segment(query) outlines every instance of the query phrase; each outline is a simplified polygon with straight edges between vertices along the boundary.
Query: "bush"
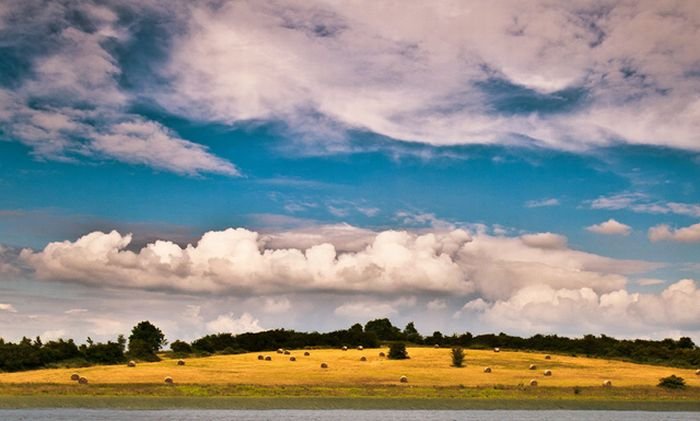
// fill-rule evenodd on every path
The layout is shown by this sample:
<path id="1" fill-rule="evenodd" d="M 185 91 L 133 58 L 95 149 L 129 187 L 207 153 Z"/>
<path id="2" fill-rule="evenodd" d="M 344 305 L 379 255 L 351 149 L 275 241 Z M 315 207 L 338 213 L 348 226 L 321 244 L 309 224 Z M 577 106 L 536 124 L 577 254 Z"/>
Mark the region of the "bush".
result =
<path id="1" fill-rule="evenodd" d="M 179 340 L 175 340 L 175 341 L 171 343 L 170 347 L 173 352 L 177 354 L 188 354 L 192 352 L 192 347 L 186 342 Z"/>
<path id="2" fill-rule="evenodd" d="M 674 375 L 672 375 L 667 377 L 661 378 L 659 384 L 656 386 L 671 389 L 681 389 L 685 388 L 685 380 L 681 377 Z"/>
<path id="3" fill-rule="evenodd" d="M 451 350 L 452 366 L 455 367 L 463 367 L 463 364 L 465 356 L 463 348 L 459 347 L 453 347 Z"/>
<path id="4" fill-rule="evenodd" d="M 399 360 L 408 359 L 409 357 L 407 353 L 405 343 L 392 343 L 390 347 L 388 355 L 388 359 Z"/>

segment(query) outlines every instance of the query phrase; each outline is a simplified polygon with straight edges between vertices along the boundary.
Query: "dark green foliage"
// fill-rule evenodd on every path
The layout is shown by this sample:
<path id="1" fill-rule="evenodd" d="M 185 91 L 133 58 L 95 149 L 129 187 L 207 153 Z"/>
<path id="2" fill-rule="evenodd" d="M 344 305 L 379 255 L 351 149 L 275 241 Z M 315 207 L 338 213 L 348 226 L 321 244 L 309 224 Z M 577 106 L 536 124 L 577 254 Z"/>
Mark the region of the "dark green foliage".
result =
<path id="1" fill-rule="evenodd" d="M 397 360 L 409 359 L 405 344 L 400 342 L 390 344 L 389 352 L 387 356 L 388 359 Z"/>
<path id="2" fill-rule="evenodd" d="M 126 361 L 124 353 L 125 347 L 125 342 L 124 338 L 121 334 L 118 338 L 117 342 L 108 341 L 107 343 L 95 343 L 88 337 L 88 345 L 82 345 L 80 348 L 85 358 L 89 363 L 98 364 L 113 364 L 122 363 Z"/>
<path id="3" fill-rule="evenodd" d="M 414 322 L 409 322 L 404 329 L 402 333 L 405 340 L 409 342 L 419 344 L 423 342 L 423 339 L 415 327 Z"/>
<path id="4" fill-rule="evenodd" d="M 381 319 L 377 319 L 367 322 L 365 326 L 365 332 L 374 332 L 379 340 L 388 340 L 386 341 L 396 340 L 400 339 L 401 335 L 401 331 L 397 327 L 393 326 L 389 319 L 385 318 Z"/>
<path id="5" fill-rule="evenodd" d="M 459 347 L 453 347 L 451 350 L 452 366 L 455 367 L 463 367 L 464 357 L 465 359 L 465 354 L 463 348 Z"/>
<path id="6" fill-rule="evenodd" d="M 155 354 L 164 346 L 167 344 L 164 334 L 161 330 L 148 321 L 143 321 L 134 326 L 129 337 L 129 355 L 134 358 L 150 361 L 154 360 Z M 155 359 L 157 361 L 157 356 Z"/>
<path id="7" fill-rule="evenodd" d="M 176 340 L 170 344 L 170 348 L 174 353 L 179 354 L 188 354 L 192 352 L 192 347 L 187 342 L 179 340 Z"/>
<path id="8" fill-rule="evenodd" d="M 686 384 L 684 379 L 675 375 L 672 375 L 667 377 L 661 378 L 657 386 L 670 389 L 681 389 L 685 388 Z"/>

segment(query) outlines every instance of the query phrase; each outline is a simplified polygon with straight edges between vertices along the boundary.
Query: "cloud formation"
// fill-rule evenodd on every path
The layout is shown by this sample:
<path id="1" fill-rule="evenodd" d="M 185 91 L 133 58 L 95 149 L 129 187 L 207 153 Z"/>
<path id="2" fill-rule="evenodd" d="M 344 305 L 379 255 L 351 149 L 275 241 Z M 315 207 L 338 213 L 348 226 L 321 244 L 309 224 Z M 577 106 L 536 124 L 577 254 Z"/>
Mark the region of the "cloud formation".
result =
<path id="1" fill-rule="evenodd" d="M 590 202 L 592 209 L 623 210 L 629 210 L 638 213 L 661 214 L 672 214 L 696 217 L 700 217 L 700 204 L 688 203 L 654 201 L 647 194 L 636 192 L 627 192 L 606 196 L 602 196 Z"/>
<path id="2" fill-rule="evenodd" d="M 254 318 L 251 314 L 246 312 L 236 319 L 233 313 L 226 314 L 218 316 L 216 319 L 206 323 L 206 329 L 211 333 L 230 333 L 237 334 L 249 332 L 258 332 L 264 330 L 260 325 L 258 320 Z"/>
<path id="3" fill-rule="evenodd" d="M 629 235 L 631 231 L 631 227 L 625 224 L 619 222 L 612 218 L 607 221 L 597 224 L 586 227 L 586 230 L 597 234 L 608 235 L 620 235 L 625 236 Z"/>
<path id="4" fill-rule="evenodd" d="M 650 228 L 648 232 L 648 237 L 652 242 L 667 241 L 673 241 L 685 243 L 695 243 L 700 242 L 700 223 L 676 229 L 671 228 L 669 225 L 661 224 Z"/>

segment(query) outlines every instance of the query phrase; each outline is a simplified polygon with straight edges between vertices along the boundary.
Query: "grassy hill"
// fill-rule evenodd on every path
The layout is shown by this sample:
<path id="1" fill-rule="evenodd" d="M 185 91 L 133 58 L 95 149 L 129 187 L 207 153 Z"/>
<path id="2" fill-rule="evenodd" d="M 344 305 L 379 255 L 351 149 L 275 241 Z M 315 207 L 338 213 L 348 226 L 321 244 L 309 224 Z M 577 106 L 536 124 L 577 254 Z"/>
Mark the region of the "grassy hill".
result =
<path id="1" fill-rule="evenodd" d="M 384 349 L 348 350 L 310 350 L 310 356 L 304 356 L 304 351 L 291 351 L 291 355 L 267 353 L 273 361 L 259 361 L 256 353 L 186 359 L 185 366 L 178 366 L 176 360 L 168 359 L 155 363 L 138 363 L 136 367 L 118 366 L 96 366 L 79 369 L 47 369 L 25 372 L 0 374 L 0 395 L 120 396 L 197 397 L 317 398 L 329 397 L 377 399 L 503 399 L 507 401 L 548 399 L 562 402 L 568 399 L 610 401 L 682 401 L 700 407 L 700 378 L 693 370 L 635 364 L 618 361 L 556 355 L 547 360 L 543 353 L 473 350 L 466 350 L 466 368 L 451 368 L 450 349 L 408 348 L 410 359 L 401 361 L 389 360 L 378 355 Z M 665 391 L 655 387 L 660 378 L 673 374 L 685 378 L 689 387 L 683 391 Z M 69 378 L 74 371 L 86 377 L 90 384 L 80 385 Z M 602 388 L 603 380 L 612 380 L 613 388 Z M 173 377 L 174 385 L 162 384 L 166 376 Z M 531 378 L 538 380 L 538 387 L 528 387 Z M 408 377 L 408 383 L 399 383 L 400 376 Z M 553 371 L 551 377 L 543 374 L 545 369 Z M 484 367 L 491 367 L 492 373 L 484 373 Z M 329 364 L 327 369 L 320 368 L 322 362 Z M 538 366 L 535 370 L 528 369 L 531 364 Z M 368 361 L 359 360 L 363 355 Z M 289 361 L 292 355 L 297 361 Z"/>

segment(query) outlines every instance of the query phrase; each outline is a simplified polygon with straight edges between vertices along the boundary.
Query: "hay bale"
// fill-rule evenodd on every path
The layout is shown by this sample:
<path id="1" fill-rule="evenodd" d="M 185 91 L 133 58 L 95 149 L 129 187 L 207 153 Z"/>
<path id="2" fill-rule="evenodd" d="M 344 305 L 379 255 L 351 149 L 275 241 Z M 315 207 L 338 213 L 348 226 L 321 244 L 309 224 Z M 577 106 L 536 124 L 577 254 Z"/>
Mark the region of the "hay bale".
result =
<path id="1" fill-rule="evenodd" d="M 164 383 L 169 384 L 173 384 L 174 382 L 172 377 L 168 376 L 167 375 L 164 379 Z"/>
<path id="2" fill-rule="evenodd" d="M 497 353 L 500 352 L 500 348 L 496 347 L 492 350 Z"/>
<path id="3" fill-rule="evenodd" d="M 548 369 L 547 370 L 543 370 L 545 371 L 543 372 L 544 376 L 552 376 L 552 371 Z"/>
<path id="4" fill-rule="evenodd" d="M 434 348 L 438 349 L 436 348 L 440 348 L 440 345 L 439 344 L 435 344 L 434 347 Z"/>
<path id="5" fill-rule="evenodd" d="M 399 380 L 401 384 L 402 383 L 408 383 L 408 378 L 404 375 L 405 376 L 401 376 Z"/>
<path id="6" fill-rule="evenodd" d="M 73 381 L 78 381 L 80 377 L 78 373 L 73 373 L 72 375 L 71 373 L 70 380 Z"/>
<path id="7" fill-rule="evenodd" d="M 291 354 L 290 351 L 286 350 L 282 353 L 285 355 L 289 355 Z"/>
<path id="8" fill-rule="evenodd" d="M 136 365 L 135 361 L 132 360 L 128 362 L 127 366 L 130 367 L 135 367 Z"/>
<path id="9" fill-rule="evenodd" d="M 185 361 L 181 359 L 180 358 L 177 362 L 178 367 L 179 366 L 183 366 L 185 365 Z"/>
<path id="10" fill-rule="evenodd" d="M 296 358 L 293 356 L 292 356 L 288 359 L 292 362 L 296 361 Z"/>
<path id="11" fill-rule="evenodd" d="M 695 372 L 696 375 L 699 376 L 700 376 L 700 369 L 697 369 Z"/>
<path id="12" fill-rule="evenodd" d="M 258 355 L 257 359 L 259 360 L 263 360 L 266 358 L 262 355 Z"/>
<path id="13" fill-rule="evenodd" d="M 368 360 L 367 359 L 365 356 L 362 356 L 360 359 L 360 361 L 364 362 Z"/>
<path id="14" fill-rule="evenodd" d="M 277 350 L 278 355 L 279 354 L 283 354 L 284 353 L 284 349 L 280 348 Z"/>
<path id="15" fill-rule="evenodd" d="M 547 360 L 551 360 L 551 356 L 549 355 L 545 355 L 544 359 L 545 358 Z"/>
<path id="16" fill-rule="evenodd" d="M 530 364 L 529 367 L 530 370 L 536 370 L 537 368 L 535 364 Z"/>
<path id="17" fill-rule="evenodd" d="M 271 356 L 265 356 L 265 361 L 270 361 L 272 360 Z"/>
<path id="18" fill-rule="evenodd" d="M 612 385 L 612 384 L 611 380 L 604 380 L 602 384 L 603 387 L 611 387 Z"/>
<path id="19" fill-rule="evenodd" d="M 310 354 L 307 350 L 307 352 L 304 352 L 304 356 L 310 356 Z"/>
<path id="20" fill-rule="evenodd" d="M 379 352 L 379 357 L 384 357 L 386 356 L 384 352 Z"/>
<path id="21" fill-rule="evenodd" d="M 536 379 L 531 379 L 529 382 L 529 386 L 535 387 L 538 386 L 538 383 Z"/>
<path id="22" fill-rule="evenodd" d="M 362 345 L 360 345 L 357 347 L 357 351 L 358 350 L 362 351 L 364 349 Z"/>
<path id="23" fill-rule="evenodd" d="M 88 379 L 86 377 L 80 376 L 78 380 L 78 383 L 81 384 L 88 384 Z"/>
<path id="24" fill-rule="evenodd" d="M 484 373 L 491 373 L 492 371 L 493 370 L 489 367 L 487 367 L 483 369 Z"/>
<path id="25" fill-rule="evenodd" d="M 349 350 L 348 349 L 348 347 L 346 346 L 342 346 L 342 350 L 345 351 Z"/>
<path id="26" fill-rule="evenodd" d="M 328 364 L 324 362 L 322 364 L 321 362 L 320 368 L 325 369 L 329 368 L 328 367 Z"/>

